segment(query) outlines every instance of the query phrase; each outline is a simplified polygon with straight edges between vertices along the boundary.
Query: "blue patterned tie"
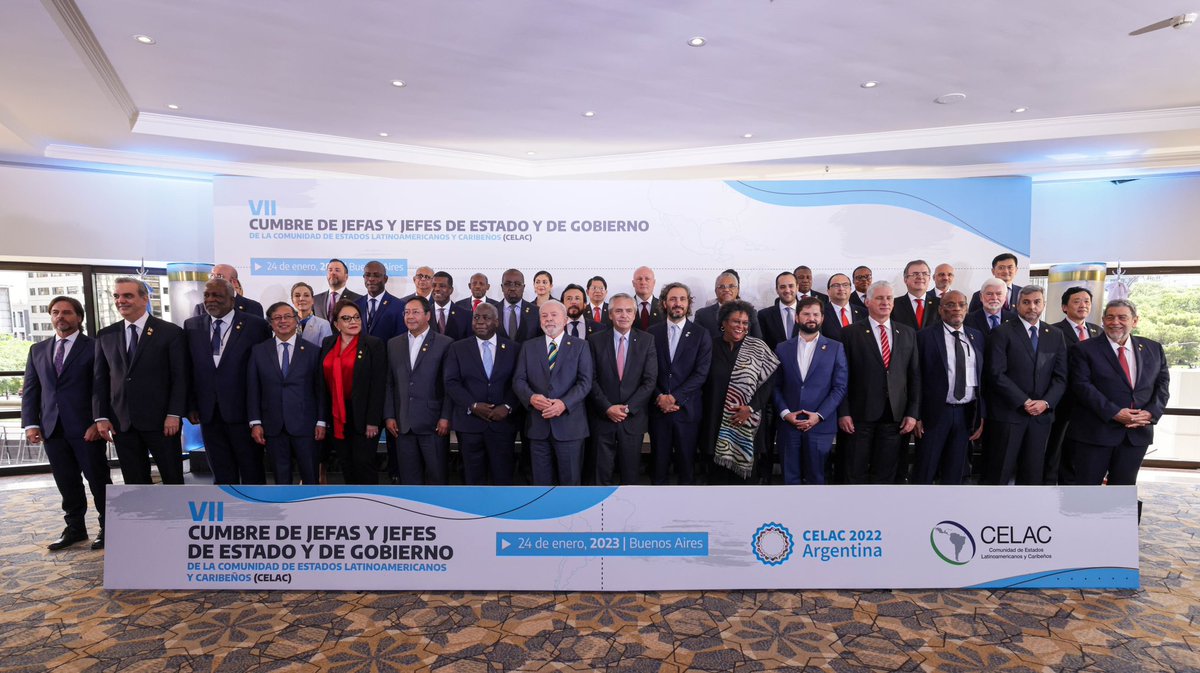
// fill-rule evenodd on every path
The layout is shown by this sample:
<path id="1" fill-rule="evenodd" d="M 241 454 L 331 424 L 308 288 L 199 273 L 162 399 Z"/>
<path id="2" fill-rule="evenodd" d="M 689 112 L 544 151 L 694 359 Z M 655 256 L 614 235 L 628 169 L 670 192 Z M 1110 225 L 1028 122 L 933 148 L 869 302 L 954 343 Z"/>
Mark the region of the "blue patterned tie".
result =
<path id="1" fill-rule="evenodd" d="M 548 363 L 548 368 L 552 371 L 556 362 L 557 356 L 557 347 L 554 341 L 551 341 L 549 347 L 547 359 Z"/>

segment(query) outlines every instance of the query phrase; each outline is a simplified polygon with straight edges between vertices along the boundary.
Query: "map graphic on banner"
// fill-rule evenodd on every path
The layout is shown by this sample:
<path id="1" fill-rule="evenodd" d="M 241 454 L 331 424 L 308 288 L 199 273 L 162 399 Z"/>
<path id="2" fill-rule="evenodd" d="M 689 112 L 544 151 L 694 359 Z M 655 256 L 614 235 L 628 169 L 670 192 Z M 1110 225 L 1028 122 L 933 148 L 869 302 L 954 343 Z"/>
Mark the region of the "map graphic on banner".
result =
<path id="1" fill-rule="evenodd" d="M 957 286 L 976 289 L 990 274 L 989 262 L 999 252 L 1014 252 L 1026 270 L 1030 246 L 1031 182 L 1026 177 L 935 180 L 743 182 L 695 181 L 467 181 L 293 180 L 218 178 L 214 180 L 215 260 L 238 266 L 247 293 L 266 304 L 284 299 L 293 281 L 307 280 L 320 292 L 326 260 L 335 257 L 348 261 L 352 290 L 361 291 L 361 265 L 374 258 L 387 263 L 390 293 L 401 296 L 413 290 L 409 278 L 416 267 L 426 265 L 456 276 L 456 299 L 466 296 L 467 278 L 477 270 L 490 275 L 493 298 L 499 298 L 499 273 L 510 267 L 524 270 L 530 294 L 534 271 L 550 270 L 558 290 L 573 282 L 583 285 L 592 274 L 606 276 L 611 292 L 627 291 L 634 268 L 646 264 L 655 270 L 659 286 L 676 280 L 688 283 L 700 303 L 712 298 L 715 274 L 728 267 L 739 270 L 743 298 L 759 305 L 774 301 L 774 275 L 802 264 L 814 268 L 815 286 L 823 290 L 828 276 L 867 263 L 877 279 L 900 283 L 904 264 L 913 258 L 952 263 L 958 270 Z"/>

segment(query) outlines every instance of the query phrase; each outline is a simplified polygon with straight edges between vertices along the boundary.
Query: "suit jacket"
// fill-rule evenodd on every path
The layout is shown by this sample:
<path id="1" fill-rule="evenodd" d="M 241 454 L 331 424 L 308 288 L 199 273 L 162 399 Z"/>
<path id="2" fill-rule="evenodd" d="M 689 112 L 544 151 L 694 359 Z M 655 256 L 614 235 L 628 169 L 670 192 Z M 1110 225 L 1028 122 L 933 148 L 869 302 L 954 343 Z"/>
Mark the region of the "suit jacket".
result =
<path id="1" fill-rule="evenodd" d="M 944 415 L 951 386 L 948 375 L 948 367 L 953 355 L 946 347 L 944 325 L 940 325 L 938 329 L 922 329 L 917 336 L 922 383 L 920 419 L 927 428 L 939 423 Z M 961 337 L 974 352 L 974 361 L 977 386 L 975 392 L 976 409 L 982 409 L 985 356 L 985 337 L 978 330 L 964 325 Z M 983 414 L 979 413 L 976 418 L 982 418 Z"/>
<path id="2" fill-rule="evenodd" d="M 512 389 L 512 381 L 519 355 L 519 345 L 498 333 L 496 347 L 493 353 L 493 367 L 490 379 L 485 372 L 477 338 L 473 337 L 454 342 L 448 350 L 444 365 L 444 382 L 446 395 L 452 401 L 451 424 L 456 432 L 482 433 L 494 424 L 470 413 L 471 406 L 477 402 L 495 405 L 508 405 L 511 411 L 504 421 L 499 422 L 505 429 L 515 431 L 520 409 L 519 402 Z"/>
<path id="3" fill-rule="evenodd" d="M 79 332 L 64 361 L 62 374 L 56 373 L 53 360 L 57 337 L 32 344 L 28 353 L 21 399 L 21 427 L 40 426 L 43 437 L 48 437 L 61 427 L 64 437 L 80 440 L 94 421 L 92 402 L 95 347 L 93 339 Z"/>
<path id="4" fill-rule="evenodd" d="M 327 410 L 323 404 L 325 390 L 320 347 L 299 338 L 289 354 L 288 376 L 284 377 L 280 366 L 276 342 L 273 337 L 252 347 L 248 364 L 246 406 L 247 420 L 260 422 L 266 435 L 274 436 L 286 433 L 295 436 L 311 436 L 319 420 L 328 423 Z"/>
<path id="5" fill-rule="evenodd" d="M 382 428 L 383 423 L 388 371 L 385 342 L 369 335 L 361 334 L 358 338 L 356 361 L 353 370 L 351 396 L 349 404 L 354 424 L 348 428 L 360 435 L 365 434 L 367 424 Z M 326 379 L 322 411 L 333 426 L 332 402 L 333 387 L 331 380 Z M 319 356 L 324 377 L 324 362 L 340 339 L 340 335 L 334 334 L 323 342 Z"/>
<path id="6" fill-rule="evenodd" d="M 852 290 L 850 296 L 849 301 L 851 304 L 859 306 L 865 309 L 866 308 L 865 304 L 861 298 L 856 290 Z"/>
<path id="7" fill-rule="evenodd" d="M 543 334 L 540 324 L 540 315 L 538 307 L 531 302 L 521 300 L 519 307 L 519 321 L 516 335 L 509 334 L 507 328 L 508 302 L 504 301 L 499 309 L 500 324 L 497 332 L 516 342 L 520 343 Z"/>
<path id="8" fill-rule="evenodd" d="M 964 325 L 972 328 L 985 335 L 989 339 L 993 331 L 988 322 L 987 316 L 983 310 L 979 309 L 968 313 L 964 320 Z M 1001 325 L 1010 320 L 1015 319 L 1017 315 L 1015 311 L 1002 309 L 1000 314 Z"/>
<path id="9" fill-rule="evenodd" d="M 393 337 L 406 332 L 403 316 L 405 301 L 397 298 L 384 290 L 377 298 L 375 314 L 368 320 L 370 296 L 364 295 L 355 300 L 360 309 L 363 320 L 363 329 L 362 333 L 379 339 L 385 344 Z"/>
<path id="10" fill-rule="evenodd" d="M 218 410 L 222 421 L 229 423 L 243 423 L 249 420 L 245 415 L 247 410 L 246 394 L 248 365 L 253 347 L 270 338 L 272 333 L 266 321 L 247 312 L 233 311 L 219 366 L 214 366 L 212 352 L 212 319 L 207 315 L 187 319 L 183 325 L 188 348 L 191 375 L 187 409 L 199 412 L 200 423 L 212 423 Z"/>
<path id="11" fill-rule="evenodd" d="M 839 408 L 839 416 L 850 416 L 856 421 L 876 421 L 884 415 L 885 405 L 889 405 L 894 421 L 899 422 L 905 417 L 919 418 L 921 383 L 915 329 L 892 320 L 889 343 L 891 354 L 890 365 L 885 371 L 881 353 L 873 334 L 873 323 L 869 320 L 844 330 L 842 341 L 849 369 L 849 382 L 846 395 Z"/>
<path id="12" fill-rule="evenodd" d="M 1006 300 L 1007 310 L 1015 310 L 1016 306 L 1016 299 L 1019 295 L 1019 293 L 1023 286 L 1017 285 L 1014 283 L 1011 287 L 1008 298 Z M 982 309 L 982 304 L 979 291 L 975 291 L 972 296 L 967 311 L 972 312 Z"/>
<path id="13" fill-rule="evenodd" d="M 595 322 L 597 322 L 606 327 L 611 327 L 611 318 L 609 314 L 609 302 L 603 302 L 601 308 L 601 321 L 595 321 L 594 318 L 594 307 L 589 300 L 585 307 L 585 313 L 587 317 Z M 635 304 L 637 301 L 635 297 Z"/>
<path id="14" fill-rule="evenodd" d="M 586 314 L 582 317 L 583 327 L 580 337 L 585 339 L 596 333 L 608 330 L 611 326 L 611 322 L 607 325 L 596 322 L 587 317 Z M 571 334 L 571 328 L 572 324 L 569 320 L 563 331 L 567 334 Z"/>
<path id="15" fill-rule="evenodd" d="M 891 318 L 894 322 L 899 322 L 915 329 L 922 329 L 939 322 L 938 311 L 939 300 L 935 298 L 931 300 L 925 297 L 923 324 L 918 328 L 915 310 L 907 293 L 895 298 Z"/>
<path id="16" fill-rule="evenodd" d="M 465 298 L 454 302 L 454 305 L 467 311 L 469 316 L 473 311 L 473 296 L 469 296 Z M 484 303 L 490 304 L 498 310 L 502 308 L 502 302 L 485 296 Z"/>
<path id="17" fill-rule="evenodd" d="M 720 339 L 721 331 L 718 319 L 720 305 L 715 303 L 697 310 L 694 315 L 694 320 L 697 325 L 707 330 L 712 337 Z M 758 320 L 757 311 L 752 309 L 749 316 L 750 322 L 750 335 L 762 339 L 761 327 Z"/>
<path id="18" fill-rule="evenodd" d="M 328 306 L 330 290 L 326 289 L 320 293 L 314 295 L 314 303 L 313 310 L 316 315 L 327 320 L 329 319 L 328 312 Z M 343 299 L 354 301 L 363 296 L 352 291 L 344 286 L 338 297 L 339 301 Z"/>
<path id="19" fill-rule="evenodd" d="M 1078 334 L 1075 330 L 1075 325 L 1069 320 L 1065 318 L 1064 319 L 1052 325 L 1061 331 L 1068 346 L 1079 343 L 1079 339 Z M 1100 326 L 1089 322 L 1085 322 L 1085 326 L 1089 339 L 1103 336 L 1103 331 Z"/>
<path id="20" fill-rule="evenodd" d="M 830 302 L 828 295 L 819 291 L 814 288 L 807 293 L 807 296 L 811 296 L 816 298 L 820 300 L 824 303 Z M 801 293 L 797 292 L 797 301 L 803 298 Z"/>
<path id="21" fill-rule="evenodd" d="M 119 433 L 135 429 L 141 431 L 161 431 L 167 415 L 186 416 L 188 381 L 187 350 L 183 329 L 151 315 L 147 320 L 131 362 L 126 362 L 125 321 L 119 321 L 101 330 L 95 341 L 93 396 L 93 414 L 95 419 L 108 418 Z"/>
<path id="22" fill-rule="evenodd" d="M 699 423 L 703 407 L 703 386 L 708 376 L 712 355 L 712 339 L 706 330 L 702 330 L 694 323 L 689 320 L 682 325 L 674 359 L 670 356 L 669 333 L 670 322 L 665 321 L 651 326 L 649 333 L 655 338 L 655 349 L 658 362 L 656 388 L 657 395 L 672 395 L 680 409 L 669 416 L 662 414 L 655 404 L 650 405 L 652 416 L 678 417 L 684 422 Z"/>
<path id="23" fill-rule="evenodd" d="M 666 320 L 666 314 L 662 309 L 659 297 L 652 297 L 648 305 L 649 315 L 649 326 Z M 633 297 L 635 304 L 635 311 L 634 328 L 641 329 L 641 304 L 642 300 L 634 294 Z M 607 323 L 611 326 L 611 320 Z"/>
<path id="24" fill-rule="evenodd" d="M 401 334 L 388 342 L 387 349 L 388 371 L 384 411 L 385 419 L 395 419 L 401 433 L 434 434 L 438 420 L 451 418 L 451 399 L 445 395 L 443 371 L 445 356 L 454 340 L 429 327 L 416 358 L 415 365 L 411 363 L 408 333 Z"/>
<path id="25" fill-rule="evenodd" d="M 236 312 L 248 313 L 261 319 L 265 319 L 265 313 L 262 305 L 258 302 L 252 299 L 240 295 L 235 297 L 234 308 Z M 192 317 L 202 317 L 208 315 L 202 303 L 197 303 L 193 308 Z"/>
<path id="26" fill-rule="evenodd" d="M 473 312 L 468 306 L 464 308 L 452 303 L 447 306 L 445 331 L 441 333 L 455 341 L 474 335 L 471 323 Z M 437 333 L 438 306 L 433 303 L 431 316 L 430 327 Z"/>
<path id="27" fill-rule="evenodd" d="M 544 334 L 521 343 L 520 355 L 513 380 L 513 390 L 522 404 L 528 408 L 526 435 L 531 439 L 581 440 L 589 436 L 585 401 L 591 390 L 594 377 L 593 361 L 587 341 L 562 334 L 554 370 L 549 369 L 547 358 L 547 344 Z M 550 399 L 562 399 L 567 411 L 552 419 L 545 419 L 529 404 L 533 394 L 541 394 Z"/>
<path id="28" fill-rule="evenodd" d="M 1130 430 L 1111 419 L 1123 408 L 1134 408 L 1149 411 L 1155 424 L 1164 412 L 1169 398 L 1169 369 L 1162 346 L 1153 340 L 1131 336 L 1127 342 L 1136 362 L 1136 383 L 1131 386 L 1107 338 L 1088 339 L 1069 349 L 1070 383 L 1075 402 L 1066 436 L 1074 440 L 1104 446 L 1116 446 L 1126 439 L 1134 446 L 1149 446 L 1153 441 L 1153 425 Z"/>
<path id="29" fill-rule="evenodd" d="M 780 412 L 786 409 L 790 412 L 815 411 L 823 420 L 808 432 L 819 435 L 834 435 L 837 431 L 838 408 L 846 394 L 849 376 L 847 360 L 842 344 L 822 335 L 818 335 L 807 377 L 801 375 L 797 356 L 799 348 L 799 335 L 781 343 L 774 350 L 781 363 L 782 377 L 774 392 L 775 409 Z M 783 431 L 799 432 L 790 423 L 781 422 L 777 425 Z"/>
<path id="30" fill-rule="evenodd" d="M 827 301 L 824 307 L 824 317 L 821 328 L 822 335 L 839 342 L 842 340 L 843 330 L 840 319 L 839 309 Z M 866 321 L 869 316 L 867 310 L 864 306 L 850 302 L 847 307 L 851 325 Z"/>
<path id="31" fill-rule="evenodd" d="M 985 392 L 987 403 L 987 418 L 1008 422 L 1019 422 L 1031 419 L 1037 423 L 1052 423 L 1055 410 L 1066 389 L 1067 383 L 1066 344 L 1060 331 L 1043 322 L 1038 325 L 1039 344 L 1036 355 L 1024 322 L 1017 319 L 1000 325 L 987 340 L 987 350 Z M 1050 408 L 1048 412 L 1036 417 L 1029 416 L 1023 409 L 1024 402 L 1029 399 L 1046 401 Z"/>
<path id="32" fill-rule="evenodd" d="M 787 340 L 783 314 L 780 309 L 781 303 L 777 298 L 774 304 L 758 312 L 758 322 L 762 334 L 761 338 L 773 351 L 777 345 Z M 794 323 L 796 311 L 793 311 L 793 323 L 790 328 L 793 335 L 797 331 Z"/>
<path id="33" fill-rule="evenodd" d="M 614 345 L 614 330 L 605 330 L 588 339 L 591 348 L 594 367 L 594 381 L 589 395 L 591 420 L 594 427 L 609 427 L 616 425 L 619 432 L 640 436 L 648 429 L 649 409 L 657 381 L 658 360 L 653 336 L 646 332 L 633 328 L 629 333 L 626 345 L 626 355 L 624 375 L 619 378 L 616 366 L 616 351 Z M 605 413 L 609 407 L 618 404 L 626 405 L 629 410 L 626 420 L 619 424 L 614 424 Z"/>

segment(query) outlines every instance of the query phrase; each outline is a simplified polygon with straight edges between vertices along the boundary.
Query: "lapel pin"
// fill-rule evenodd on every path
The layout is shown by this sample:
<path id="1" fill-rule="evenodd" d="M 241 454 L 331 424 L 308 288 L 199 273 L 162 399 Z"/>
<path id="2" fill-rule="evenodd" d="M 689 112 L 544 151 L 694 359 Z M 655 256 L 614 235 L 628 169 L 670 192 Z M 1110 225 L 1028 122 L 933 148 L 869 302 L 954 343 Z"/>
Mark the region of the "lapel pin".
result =
<path id="1" fill-rule="evenodd" d="M 386 306 L 389 302 L 389 300 L 385 299 L 382 303 L 382 305 Z"/>
<path id="2" fill-rule="evenodd" d="M 690 331 L 688 331 L 684 333 L 684 336 L 685 338 L 690 336 Z"/>
<path id="3" fill-rule="evenodd" d="M 821 349 L 822 351 L 826 350 L 826 345 L 824 344 L 821 345 Z"/>
<path id="4" fill-rule="evenodd" d="M 152 327 L 145 329 L 145 336 L 151 336 L 153 333 L 153 329 Z"/>
<path id="5" fill-rule="evenodd" d="M 426 352 L 428 348 L 426 347 L 428 346 L 422 346 L 421 351 L 422 352 Z"/>
<path id="6" fill-rule="evenodd" d="M 242 323 L 239 322 L 235 327 L 236 330 L 241 330 L 242 328 Z"/>
<path id="7" fill-rule="evenodd" d="M 500 344 L 500 348 L 503 349 L 507 348 L 506 347 L 506 345 L 504 344 Z"/>

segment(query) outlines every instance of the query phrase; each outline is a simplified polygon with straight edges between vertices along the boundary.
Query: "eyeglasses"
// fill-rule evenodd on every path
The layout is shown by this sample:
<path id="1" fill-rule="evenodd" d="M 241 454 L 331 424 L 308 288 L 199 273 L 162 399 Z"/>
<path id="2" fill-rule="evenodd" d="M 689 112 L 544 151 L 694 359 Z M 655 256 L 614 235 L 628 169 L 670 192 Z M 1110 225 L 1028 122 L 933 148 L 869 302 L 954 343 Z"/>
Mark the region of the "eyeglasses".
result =
<path id="1" fill-rule="evenodd" d="M 855 281 L 869 281 L 873 278 L 871 274 L 867 274 L 865 275 L 856 275 L 853 277 Z"/>
<path id="2" fill-rule="evenodd" d="M 918 271 L 914 272 L 909 272 L 906 277 L 926 278 L 930 277 L 930 273 L 927 271 L 922 272 Z"/>
<path id="3" fill-rule="evenodd" d="M 342 322 L 350 323 L 357 322 L 361 322 L 362 319 L 360 315 L 353 314 L 355 315 L 345 315 L 339 316 L 338 320 Z"/>
<path id="4" fill-rule="evenodd" d="M 297 316 L 294 314 L 275 315 L 271 319 L 272 322 L 286 322 L 296 320 Z"/>
<path id="5" fill-rule="evenodd" d="M 847 289 L 851 287 L 851 284 L 848 282 L 841 283 L 833 283 L 828 286 L 829 289 Z"/>
<path id="6" fill-rule="evenodd" d="M 425 274 L 416 274 L 413 279 L 418 281 L 425 280 L 432 280 L 432 276 Z"/>
<path id="7" fill-rule="evenodd" d="M 722 290 L 726 291 L 731 290 L 735 290 L 739 289 L 739 285 L 735 284 L 723 284 L 716 286 L 716 290 Z"/>

